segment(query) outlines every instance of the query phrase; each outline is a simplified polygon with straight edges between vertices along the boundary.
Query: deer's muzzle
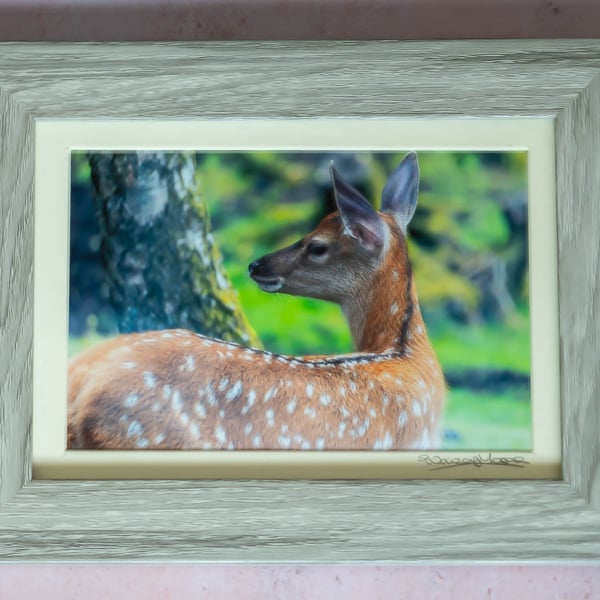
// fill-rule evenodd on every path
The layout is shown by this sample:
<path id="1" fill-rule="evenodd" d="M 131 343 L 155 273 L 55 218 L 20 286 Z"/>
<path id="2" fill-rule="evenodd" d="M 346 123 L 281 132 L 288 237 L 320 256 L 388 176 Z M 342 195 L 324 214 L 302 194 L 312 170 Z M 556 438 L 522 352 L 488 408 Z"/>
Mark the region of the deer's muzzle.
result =
<path id="1" fill-rule="evenodd" d="M 275 275 L 272 271 L 268 263 L 263 257 L 249 264 L 248 269 L 250 277 L 256 282 L 263 291 L 270 292 L 276 292 L 283 286 L 283 278 Z"/>

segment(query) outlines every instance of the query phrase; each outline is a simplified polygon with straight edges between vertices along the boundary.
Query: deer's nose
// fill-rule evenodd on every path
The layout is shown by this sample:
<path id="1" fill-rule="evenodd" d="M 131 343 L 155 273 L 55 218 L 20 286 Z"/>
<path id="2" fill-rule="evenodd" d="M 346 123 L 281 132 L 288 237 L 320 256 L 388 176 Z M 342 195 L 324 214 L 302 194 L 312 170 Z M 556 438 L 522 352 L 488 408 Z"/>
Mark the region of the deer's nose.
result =
<path id="1" fill-rule="evenodd" d="M 249 264 L 248 269 L 250 275 L 265 275 L 266 265 L 264 260 L 259 259 Z"/>

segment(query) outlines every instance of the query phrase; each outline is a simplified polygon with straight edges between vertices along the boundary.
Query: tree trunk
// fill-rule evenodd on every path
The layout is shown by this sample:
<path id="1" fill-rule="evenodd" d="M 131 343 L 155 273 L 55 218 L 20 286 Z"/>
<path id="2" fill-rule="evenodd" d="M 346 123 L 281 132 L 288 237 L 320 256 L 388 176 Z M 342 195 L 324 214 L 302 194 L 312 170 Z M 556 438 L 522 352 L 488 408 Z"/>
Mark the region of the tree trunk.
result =
<path id="1" fill-rule="evenodd" d="M 125 154 L 93 153 L 89 157 L 101 232 L 101 254 L 111 287 L 111 298 L 118 317 L 120 332 L 128 332 L 170 328 L 184 328 L 211 336 L 248 345 L 258 345 L 258 341 L 242 313 L 237 295 L 223 269 L 221 256 L 214 242 L 206 203 L 198 191 L 193 155 L 186 153 L 138 152 Z"/>

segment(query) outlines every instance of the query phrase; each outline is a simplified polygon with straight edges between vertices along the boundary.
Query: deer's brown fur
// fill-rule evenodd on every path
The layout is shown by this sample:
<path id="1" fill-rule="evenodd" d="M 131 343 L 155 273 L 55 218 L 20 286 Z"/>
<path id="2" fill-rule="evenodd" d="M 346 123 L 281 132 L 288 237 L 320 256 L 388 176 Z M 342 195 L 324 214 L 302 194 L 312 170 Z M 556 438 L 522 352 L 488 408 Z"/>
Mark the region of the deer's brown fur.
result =
<path id="1" fill-rule="evenodd" d="M 316 230 L 297 243 L 251 264 L 252 274 L 263 289 L 320 297 L 340 303 L 349 321 L 358 352 L 348 355 L 297 357 L 277 355 L 205 337 L 185 330 L 156 331 L 118 336 L 74 358 L 69 367 L 69 407 L 68 444 L 69 448 L 158 449 L 391 449 L 430 448 L 439 447 L 439 423 L 446 393 L 442 371 L 429 341 L 422 318 L 403 231 L 415 207 L 398 208 L 409 216 L 403 220 L 396 214 L 379 213 L 359 218 L 338 198 L 339 212 L 325 218 Z M 317 255 L 313 244 L 327 245 L 325 254 Z M 288 333 L 293 336 L 293 322 Z"/>

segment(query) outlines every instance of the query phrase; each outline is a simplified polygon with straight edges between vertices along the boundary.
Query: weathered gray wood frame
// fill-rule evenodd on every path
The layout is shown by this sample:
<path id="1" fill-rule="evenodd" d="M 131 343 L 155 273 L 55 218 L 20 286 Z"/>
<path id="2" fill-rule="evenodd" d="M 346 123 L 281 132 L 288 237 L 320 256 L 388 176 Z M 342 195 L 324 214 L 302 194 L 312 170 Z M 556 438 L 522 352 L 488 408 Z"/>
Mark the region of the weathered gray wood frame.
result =
<path id="1" fill-rule="evenodd" d="M 600 42 L 570 41 L 473 42 L 237 43 L 126 45 L 37 45 L 9 44 L 0 46 L 0 464 L 0 560 L 115 560 L 230 561 L 597 560 L 600 550 L 600 402 Z M 556 125 L 563 450 L 563 481 L 363 481 L 174 481 L 31 481 L 33 226 L 34 127 L 38 118 L 270 118 L 436 116 L 552 116 Z"/>

